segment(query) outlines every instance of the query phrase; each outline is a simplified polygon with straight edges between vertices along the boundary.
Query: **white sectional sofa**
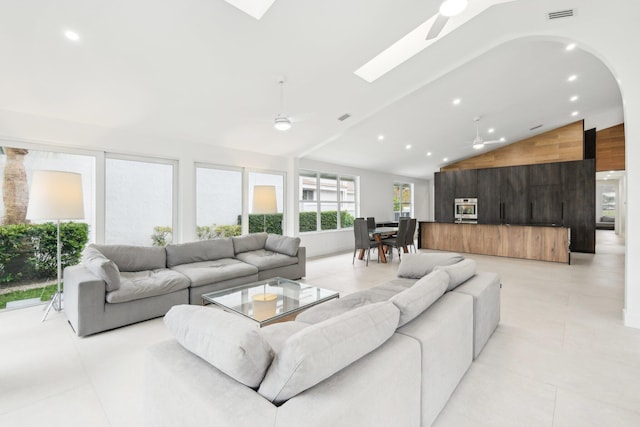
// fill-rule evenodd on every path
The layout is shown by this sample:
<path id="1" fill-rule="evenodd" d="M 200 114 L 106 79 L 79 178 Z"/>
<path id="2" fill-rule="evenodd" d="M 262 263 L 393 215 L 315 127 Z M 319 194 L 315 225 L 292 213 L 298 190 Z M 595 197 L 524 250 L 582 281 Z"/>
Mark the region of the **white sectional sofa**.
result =
<path id="1" fill-rule="evenodd" d="M 247 319 L 210 307 L 176 306 L 165 317 L 165 322 L 176 338 L 156 345 L 148 349 L 145 378 L 145 424 L 149 426 L 292 426 L 428 426 L 433 423 L 473 361 L 479 354 L 498 324 L 500 316 L 500 282 L 497 273 L 475 272 L 475 263 L 456 254 L 405 254 L 398 272 L 402 276 L 376 287 L 321 304 L 301 313 L 295 321 L 271 325 L 259 330 Z"/>
<path id="2" fill-rule="evenodd" d="M 277 276 L 298 280 L 306 275 L 306 249 L 298 245 L 301 239 L 273 234 L 257 233 L 242 236 L 169 245 L 165 247 L 150 247 L 119 245 L 89 245 L 85 250 L 82 264 L 66 268 L 64 272 L 64 310 L 72 327 L 79 336 L 84 336 L 164 315 L 174 304 L 201 304 L 201 294 Z"/>

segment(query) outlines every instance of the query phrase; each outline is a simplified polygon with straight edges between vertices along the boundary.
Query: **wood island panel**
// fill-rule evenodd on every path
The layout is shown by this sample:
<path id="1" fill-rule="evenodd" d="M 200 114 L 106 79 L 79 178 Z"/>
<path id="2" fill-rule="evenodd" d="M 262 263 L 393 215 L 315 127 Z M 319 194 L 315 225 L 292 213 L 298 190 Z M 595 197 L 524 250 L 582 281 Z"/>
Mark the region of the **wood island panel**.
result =
<path id="1" fill-rule="evenodd" d="M 569 263 L 570 259 L 569 249 L 570 239 L 570 229 L 566 227 L 534 226 L 442 223 L 430 222 L 420 222 L 420 248 L 509 257 L 565 263 Z"/>

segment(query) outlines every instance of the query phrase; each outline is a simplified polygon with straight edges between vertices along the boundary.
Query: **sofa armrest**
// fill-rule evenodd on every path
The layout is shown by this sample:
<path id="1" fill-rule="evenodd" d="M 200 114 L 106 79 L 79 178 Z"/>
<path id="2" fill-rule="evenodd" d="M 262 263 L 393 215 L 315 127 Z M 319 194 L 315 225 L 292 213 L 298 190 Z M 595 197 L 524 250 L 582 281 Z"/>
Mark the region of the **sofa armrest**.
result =
<path id="1" fill-rule="evenodd" d="M 305 277 L 306 275 L 306 247 L 302 246 L 301 245 L 298 249 L 298 253 L 297 253 L 299 269 L 300 273 L 300 277 Z"/>
<path id="2" fill-rule="evenodd" d="M 87 335 L 93 332 L 87 327 L 95 323 L 91 320 L 97 316 L 101 317 L 104 313 L 106 292 L 106 283 L 102 280 L 90 272 L 87 268 L 82 265 L 78 265 L 65 268 L 64 273 L 64 309 L 69 321 L 71 325 L 79 336 Z"/>

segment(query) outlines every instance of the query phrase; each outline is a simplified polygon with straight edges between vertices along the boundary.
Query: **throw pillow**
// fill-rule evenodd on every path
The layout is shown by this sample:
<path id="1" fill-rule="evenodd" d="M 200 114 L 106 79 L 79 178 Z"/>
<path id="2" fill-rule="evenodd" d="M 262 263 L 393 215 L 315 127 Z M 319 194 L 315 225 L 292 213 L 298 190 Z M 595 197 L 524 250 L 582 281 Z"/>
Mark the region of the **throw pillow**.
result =
<path id="1" fill-rule="evenodd" d="M 445 272 L 439 271 L 435 271 L 420 279 L 411 287 L 393 296 L 389 301 L 396 305 L 400 311 L 399 327 L 403 326 L 421 314 L 446 292 L 449 280 L 449 276 Z"/>
<path id="2" fill-rule="evenodd" d="M 300 237 L 295 237 L 284 236 L 273 234 L 269 234 L 266 240 L 265 249 L 273 252 L 277 252 L 283 254 L 293 257 L 297 256 L 298 249 L 301 241 Z"/>
<path id="3" fill-rule="evenodd" d="M 419 253 L 417 254 L 403 254 L 397 274 L 398 277 L 418 279 L 428 274 L 433 270 L 435 266 L 444 266 L 454 264 L 464 259 L 462 255 L 455 253 Z"/>
<path id="4" fill-rule="evenodd" d="M 96 248 L 92 245 L 88 245 L 83 252 L 83 263 L 88 270 L 106 283 L 106 292 L 113 291 L 120 289 L 120 272 L 116 264 L 111 260 L 106 257 Z"/>
<path id="5" fill-rule="evenodd" d="M 449 284 L 447 289 L 449 292 L 475 275 L 476 271 L 476 264 L 475 260 L 469 259 L 464 259 L 463 261 L 447 266 L 436 266 L 433 271 L 445 271 L 449 276 Z"/>
<path id="6" fill-rule="evenodd" d="M 398 309 L 389 301 L 364 306 L 317 324 L 309 326 L 287 339 L 281 351 L 277 353 L 257 392 L 275 404 L 279 404 L 315 385 L 356 361 L 381 345 L 392 336 L 397 327 L 399 315 Z"/>
<path id="7" fill-rule="evenodd" d="M 211 364 L 218 369 L 241 383 L 253 388 L 259 385 L 273 359 L 273 351 L 267 342 L 258 331 L 256 324 L 239 316 L 211 307 L 202 307 L 190 305 L 179 305 L 171 308 L 165 316 L 164 321 L 170 331 L 182 346 Z"/>
<path id="8" fill-rule="evenodd" d="M 231 238 L 232 240 L 235 254 L 262 249 L 264 249 L 267 236 L 267 232 L 260 232 L 241 236 L 235 236 Z"/>

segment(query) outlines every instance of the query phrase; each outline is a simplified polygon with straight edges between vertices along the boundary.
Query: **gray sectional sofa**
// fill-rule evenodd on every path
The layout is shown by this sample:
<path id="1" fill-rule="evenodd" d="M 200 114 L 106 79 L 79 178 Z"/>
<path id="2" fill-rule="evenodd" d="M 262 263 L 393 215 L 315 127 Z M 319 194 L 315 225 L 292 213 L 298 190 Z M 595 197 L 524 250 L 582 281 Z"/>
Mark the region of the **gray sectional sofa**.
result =
<path id="1" fill-rule="evenodd" d="M 175 306 L 165 317 L 165 322 L 175 338 L 152 346 L 147 353 L 145 380 L 145 424 L 149 426 L 333 426 L 431 426 L 473 361 L 479 354 L 498 324 L 500 317 L 500 282 L 497 273 L 475 272 L 475 262 L 456 254 L 420 254 L 403 254 L 397 278 L 376 287 L 321 304 L 303 312 L 293 321 L 270 325 L 260 329 L 244 318 L 211 307 Z"/>
<path id="2" fill-rule="evenodd" d="M 257 233 L 243 236 L 169 245 L 165 247 L 150 247 L 119 245 L 89 245 L 85 250 L 82 264 L 65 268 L 64 275 L 64 310 L 72 327 L 80 337 L 164 315 L 172 307 L 179 304 L 201 304 L 201 295 L 206 293 L 277 276 L 296 280 L 305 276 L 306 248 L 299 246 L 301 239 L 265 233 Z"/>

